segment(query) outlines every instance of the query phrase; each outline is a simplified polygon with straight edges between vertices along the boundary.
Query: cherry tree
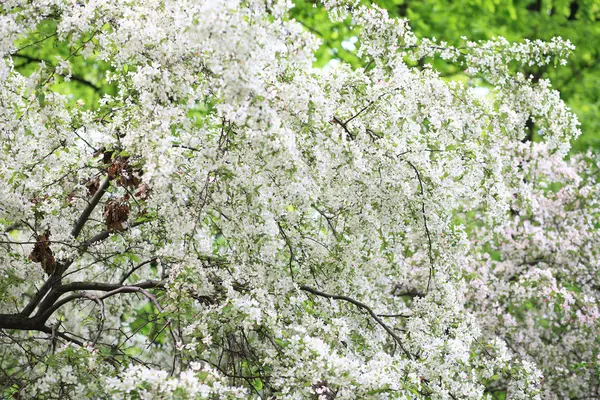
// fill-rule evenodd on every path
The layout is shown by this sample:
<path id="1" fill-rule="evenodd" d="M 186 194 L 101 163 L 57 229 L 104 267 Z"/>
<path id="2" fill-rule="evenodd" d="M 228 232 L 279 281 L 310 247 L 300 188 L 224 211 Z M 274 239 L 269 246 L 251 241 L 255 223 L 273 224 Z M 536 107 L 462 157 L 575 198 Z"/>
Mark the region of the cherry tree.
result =
<path id="1" fill-rule="evenodd" d="M 567 39 L 510 43 L 504 39 L 455 45 L 415 37 L 406 20 L 390 18 L 383 9 L 353 1 L 323 0 L 332 21 L 350 20 L 358 29 L 358 55 L 366 67 L 355 69 L 343 63 L 322 70 L 312 67 L 319 39 L 289 16 L 289 0 L 88 0 L 6 0 L 0 7 L 0 235 L 0 370 L 4 398 L 266 398 L 299 399 L 394 398 L 477 399 L 594 398 L 599 396 L 599 209 L 597 185 L 598 160 L 591 154 L 567 157 L 571 140 L 579 135 L 578 121 L 547 82 L 519 73 L 523 66 L 563 65 L 573 47 Z M 434 58 L 461 66 L 468 80 L 445 81 L 427 61 Z M 537 144 L 525 140 L 532 128 L 543 138 Z M 491 94 L 480 97 L 475 85 L 488 85 Z"/>

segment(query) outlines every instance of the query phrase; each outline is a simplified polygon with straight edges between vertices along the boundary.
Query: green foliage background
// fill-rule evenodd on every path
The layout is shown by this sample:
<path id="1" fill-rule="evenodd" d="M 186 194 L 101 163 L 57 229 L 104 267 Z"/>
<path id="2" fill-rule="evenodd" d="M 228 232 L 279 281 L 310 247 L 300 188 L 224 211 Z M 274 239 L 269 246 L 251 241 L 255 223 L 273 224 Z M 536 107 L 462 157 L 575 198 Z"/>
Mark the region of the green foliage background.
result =
<path id="1" fill-rule="evenodd" d="M 460 45 L 462 35 L 471 40 L 489 39 L 500 35 L 511 41 L 534 40 L 549 40 L 553 37 L 560 36 L 573 42 L 576 48 L 566 67 L 534 68 L 525 72 L 539 78 L 548 78 L 552 81 L 553 87 L 561 92 L 561 96 L 580 118 L 582 135 L 573 145 L 574 151 L 581 151 L 591 147 L 600 150 L 600 0 L 371 0 L 361 0 L 365 4 L 375 4 L 387 9 L 391 16 L 407 18 L 412 29 L 418 37 L 434 37 L 440 41 L 446 41 L 451 44 Z M 333 59 L 347 61 L 358 67 L 362 66 L 348 42 L 355 34 L 351 21 L 336 25 L 329 21 L 325 11 L 317 0 L 295 0 L 294 17 L 324 41 L 317 55 L 316 65 L 325 66 Z M 449 79 L 460 79 L 462 74 L 455 66 L 445 65 L 438 59 L 433 64 Z"/>

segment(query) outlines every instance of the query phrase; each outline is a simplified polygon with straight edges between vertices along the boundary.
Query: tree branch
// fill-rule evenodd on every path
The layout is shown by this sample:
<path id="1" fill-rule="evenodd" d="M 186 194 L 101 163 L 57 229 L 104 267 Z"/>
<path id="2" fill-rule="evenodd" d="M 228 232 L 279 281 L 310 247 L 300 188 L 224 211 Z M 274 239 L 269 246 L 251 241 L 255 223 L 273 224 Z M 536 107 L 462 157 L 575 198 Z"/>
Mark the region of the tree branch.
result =
<path id="1" fill-rule="evenodd" d="M 397 296 L 421 297 L 425 297 L 426 293 L 423 292 L 415 288 L 408 288 L 406 287 L 402 284 L 395 284 L 395 285 L 392 291 L 392 295 Z"/>
<path id="2" fill-rule="evenodd" d="M 88 205 L 79 218 L 74 227 L 71 233 L 74 238 L 77 238 L 91 214 L 108 188 L 110 184 L 111 178 L 107 176 L 93 197 Z"/>
<path id="3" fill-rule="evenodd" d="M 161 287 L 164 285 L 164 281 L 146 281 L 138 284 L 130 285 L 113 284 L 98 282 L 73 282 L 69 284 L 61 285 L 53 289 L 49 295 L 57 299 L 64 293 L 81 290 L 86 290 L 103 291 L 108 293 L 96 298 L 103 300 L 118 293 L 127 293 L 143 291 L 147 294 L 145 289 Z M 55 303 L 46 309 L 40 307 L 36 316 L 44 318 L 44 322 L 59 308 L 65 304 L 79 298 L 85 298 L 96 297 L 86 292 L 79 292 L 68 296 Z"/>
<path id="4" fill-rule="evenodd" d="M 368 312 L 373 319 L 393 338 L 407 357 L 412 360 L 413 356 L 407 351 L 403 345 L 401 338 L 385 323 L 380 319 L 376 313 L 368 306 L 361 302 L 346 296 L 342 295 L 336 295 L 328 294 L 312 288 L 305 285 L 301 285 L 300 289 L 321 297 L 338 300 L 343 300 L 348 302 Z"/>
<path id="5" fill-rule="evenodd" d="M 355 137 L 350 131 L 345 124 L 345 123 L 335 116 L 332 118 L 333 122 L 341 126 L 350 138 L 351 140 L 355 140 Z"/>
<path id="6" fill-rule="evenodd" d="M 43 62 L 50 65 L 55 68 L 53 64 L 46 60 L 31 56 L 23 54 L 16 53 L 11 55 L 14 57 L 19 57 L 27 61 L 19 65 L 22 66 L 33 62 L 35 63 L 39 63 Z M 78 75 L 71 74 L 70 79 L 87 86 L 95 90 L 96 91 L 100 91 L 101 89 L 100 87 L 88 80 Z"/>
<path id="7" fill-rule="evenodd" d="M 96 282 L 74 282 L 67 284 L 57 286 L 51 290 L 46 299 L 52 298 L 52 303 L 44 301 L 35 316 L 31 317 L 24 313 L 16 314 L 0 314 L 0 329 L 31 330 L 41 331 L 49 334 L 53 330 L 44 324 L 56 310 L 68 303 L 79 298 L 92 298 L 102 300 L 119 293 L 124 293 L 141 292 L 155 303 L 154 297 L 145 289 L 159 288 L 164 286 L 164 281 L 145 281 L 132 285 L 126 285 Z M 74 293 L 56 302 L 56 301 L 62 294 L 81 290 L 90 290 L 108 292 L 99 297 L 93 295 L 87 292 L 82 292 Z"/>
<path id="8" fill-rule="evenodd" d="M 82 243 L 82 248 L 85 249 L 91 245 L 95 243 L 99 242 L 108 238 L 110 234 L 114 232 L 114 231 L 107 230 L 99 233 L 94 236 L 88 240 Z M 136 222 L 129 225 L 127 229 L 132 229 L 130 228 L 136 227 L 143 224 L 148 221 L 142 221 L 140 222 Z"/>
<path id="9" fill-rule="evenodd" d="M 155 263 L 157 260 L 156 256 L 152 258 L 139 264 L 133 268 L 121 278 L 120 283 L 122 284 L 136 271 L 144 266 L 148 264 Z"/>
<path id="10" fill-rule="evenodd" d="M 52 292 L 46 296 L 49 290 L 58 282 L 60 282 L 62 275 L 72 263 L 74 260 L 70 260 L 57 267 L 54 274 L 50 276 L 38 291 L 34 297 L 26 307 L 19 313 L 24 316 L 29 316 L 43 299 L 43 303 L 40 305 L 40 309 L 46 309 L 56 301 L 60 295 L 56 296 L 56 292 Z M 103 231 L 94 236 L 90 239 L 82 243 L 80 250 L 82 252 L 86 250 L 90 245 L 103 240 L 109 237 L 111 231 Z M 130 224 L 130 228 L 143 224 L 144 222 Z"/>
<path id="11" fill-rule="evenodd" d="M 63 293 L 80 290 L 87 290 L 104 291 L 106 292 L 118 289 L 124 287 L 135 287 L 143 289 L 149 289 L 161 287 L 164 287 L 164 281 L 156 281 L 151 280 L 145 281 L 136 284 L 128 285 L 98 282 L 73 282 L 59 286 L 57 290 Z"/>
<path id="12" fill-rule="evenodd" d="M 418 170 L 413 163 L 407 160 L 404 160 L 415 172 L 419 183 L 421 199 L 422 199 L 421 206 L 422 215 L 426 234 L 428 242 L 428 253 L 430 264 L 429 276 L 427 286 L 427 292 L 429 292 L 431 282 L 434 271 L 434 266 L 432 246 L 432 242 L 430 232 L 428 226 L 426 213 L 425 209 L 425 205 L 424 188 L 422 179 Z"/>

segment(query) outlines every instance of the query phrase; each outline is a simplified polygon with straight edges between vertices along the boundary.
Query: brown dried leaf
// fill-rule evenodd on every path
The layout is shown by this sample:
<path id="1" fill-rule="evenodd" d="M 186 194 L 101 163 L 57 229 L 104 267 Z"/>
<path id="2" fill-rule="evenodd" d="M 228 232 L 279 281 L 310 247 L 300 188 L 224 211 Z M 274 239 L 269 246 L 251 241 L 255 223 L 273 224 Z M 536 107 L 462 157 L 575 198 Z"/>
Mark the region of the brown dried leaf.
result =
<path id="1" fill-rule="evenodd" d="M 100 182 L 99 177 L 95 177 L 87 182 L 86 185 L 85 185 L 88 191 L 88 195 L 89 197 L 93 197 L 97 192 L 98 191 L 100 186 Z"/>
<path id="2" fill-rule="evenodd" d="M 120 231 L 124 230 L 124 224 L 127 220 L 129 215 L 130 209 L 129 203 L 125 197 L 122 198 L 109 200 L 105 205 L 104 212 L 105 223 L 108 230 L 115 231 Z"/>
<path id="3" fill-rule="evenodd" d="M 54 272 L 56 266 L 56 262 L 53 256 L 53 253 L 51 249 L 49 240 L 50 234 L 49 232 L 45 232 L 45 233 L 39 236 L 37 241 L 32 252 L 29 256 L 29 259 L 34 262 L 38 262 L 41 263 L 42 267 L 47 274 L 50 275 Z"/>
<path id="4" fill-rule="evenodd" d="M 138 187 L 137 191 L 135 192 L 134 196 L 140 198 L 140 199 L 145 200 L 149 197 L 151 189 L 150 188 L 146 183 L 143 183 L 142 185 Z"/>

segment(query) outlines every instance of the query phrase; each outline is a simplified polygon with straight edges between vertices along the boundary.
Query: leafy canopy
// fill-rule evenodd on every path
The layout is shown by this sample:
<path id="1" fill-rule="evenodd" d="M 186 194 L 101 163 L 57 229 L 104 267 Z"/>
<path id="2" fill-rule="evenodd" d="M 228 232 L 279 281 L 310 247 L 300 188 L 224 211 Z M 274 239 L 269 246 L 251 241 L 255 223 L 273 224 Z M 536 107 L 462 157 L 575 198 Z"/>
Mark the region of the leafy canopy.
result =
<path id="1" fill-rule="evenodd" d="M 565 64 L 574 47 L 566 38 L 512 42 L 503 38 L 447 43 L 413 34 L 408 21 L 390 16 L 385 9 L 352 1 L 323 0 L 314 15 L 324 26 L 355 27 L 346 47 L 357 46 L 341 62 L 323 69 L 314 66 L 322 42 L 314 28 L 293 18 L 308 11 L 287 1 L 239 0 L 88 0 L 7 1 L 0 6 L 0 337 L 2 397 L 11 398 L 281 398 L 516 399 L 593 397 L 598 392 L 599 311 L 597 162 L 591 153 L 564 159 L 579 131 L 578 120 L 545 78 L 530 73 Z M 448 79 L 452 71 L 462 71 L 460 79 Z"/>
<path id="2" fill-rule="evenodd" d="M 481 0 L 463 0 L 459 1 L 445 0 L 377 0 L 372 2 L 386 9 L 391 16 L 408 19 L 411 27 L 418 37 L 433 37 L 457 46 L 463 42 L 462 37 L 467 37 L 471 40 L 488 40 L 501 35 L 511 41 L 534 40 L 538 39 L 547 41 L 556 36 L 567 38 L 576 46 L 576 50 L 569 60 L 569 68 L 558 68 L 554 65 L 541 66 L 529 65 L 522 69 L 524 73 L 534 75 L 535 79 L 545 78 L 550 79 L 554 88 L 560 91 L 562 97 L 578 116 L 582 124 L 582 134 L 573 144 L 575 152 L 599 147 L 600 116 L 600 55 L 598 43 L 600 39 L 600 3 L 595 0 L 570 0 L 548 1 L 522 0 L 507 1 Z M 298 0 L 290 13 L 324 41 L 317 52 L 316 65 L 323 66 L 332 60 L 339 59 L 357 66 L 366 66 L 357 56 L 357 27 L 348 19 L 341 22 L 333 22 L 328 18 L 326 10 L 321 7 L 313 7 L 314 2 Z M 465 75 L 458 65 L 437 59 L 428 59 L 446 79 L 466 79 Z M 532 123 L 529 135 L 537 140 L 537 129 Z M 475 81 L 476 85 L 485 86 L 485 82 Z"/>

